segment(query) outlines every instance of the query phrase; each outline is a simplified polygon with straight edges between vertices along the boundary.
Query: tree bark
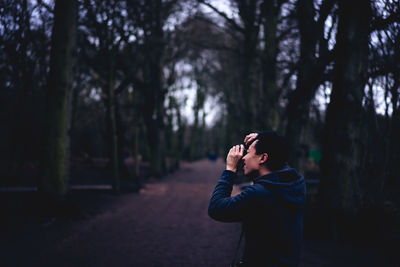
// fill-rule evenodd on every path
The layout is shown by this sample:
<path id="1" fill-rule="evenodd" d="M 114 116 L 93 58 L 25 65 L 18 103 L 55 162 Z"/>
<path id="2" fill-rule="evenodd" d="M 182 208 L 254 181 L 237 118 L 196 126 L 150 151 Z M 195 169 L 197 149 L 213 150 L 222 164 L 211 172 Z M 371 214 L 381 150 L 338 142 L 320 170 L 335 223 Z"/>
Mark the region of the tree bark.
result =
<path id="1" fill-rule="evenodd" d="M 298 168 L 300 155 L 301 139 L 304 129 L 308 121 L 311 101 L 314 97 L 317 90 L 323 79 L 322 79 L 326 65 L 330 62 L 332 57 L 326 46 L 322 44 L 325 43 L 323 27 L 326 18 L 333 5 L 334 1 L 326 0 L 321 5 L 318 23 L 314 21 L 315 13 L 313 0 L 299 0 L 297 3 L 297 14 L 300 36 L 300 58 L 298 64 L 297 80 L 296 89 L 290 94 L 287 109 L 288 121 L 286 127 L 286 136 L 289 146 L 291 152 L 289 158 L 289 162 L 291 166 Z M 319 56 L 316 55 L 316 51 L 319 44 Z"/>
<path id="2" fill-rule="evenodd" d="M 134 184 L 139 188 L 141 187 L 140 168 L 140 160 L 141 160 L 139 156 L 139 133 L 140 129 L 139 126 L 135 126 L 134 128 L 133 141 L 133 149 L 134 169 Z"/>
<path id="3" fill-rule="evenodd" d="M 147 48 L 148 58 L 147 81 L 150 86 L 144 92 L 146 104 L 145 107 L 144 115 L 150 151 L 150 175 L 156 177 L 160 177 L 163 173 L 165 171 L 164 166 L 165 155 L 163 139 L 164 137 L 164 124 L 163 120 L 165 91 L 163 87 L 163 73 L 162 68 L 164 51 L 165 47 L 164 40 L 164 34 L 162 26 L 163 20 L 162 15 L 163 3 L 159 0 L 154 0 L 149 4 L 152 8 L 150 16 L 152 20 L 148 32 Z"/>
<path id="4" fill-rule="evenodd" d="M 257 1 L 253 0 L 248 1 L 238 1 L 239 14 L 244 25 L 243 33 L 244 33 L 242 46 L 241 69 L 241 82 L 240 93 L 236 102 L 239 104 L 234 108 L 240 107 L 240 114 L 239 112 L 240 123 L 236 120 L 236 127 L 240 136 L 242 136 L 250 130 L 255 128 L 256 106 L 256 96 L 254 79 L 255 71 L 254 63 L 256 54 L 256 50 L 258 42 L 259 24 L 257 13 Z"/>
<path id="5" fill-rule="evenodd" d="M 391 188 L 389 187 L 395 188 L 399 186 L 400 182 L 398 178 L 398 174 L 400 173 L 400 164 L 399 164 L 400 157 L 398 152 L 400 148 L 400 141 L 398 137 L 400 136 L 400 107 L 399 103 L 400 81 L 400 70 L 396 70 L 398 71 L 393 71 L 393 77 L 394 81 L 390 91 L 392 96 L 391 102 L 392 108 L 392 115 L 389 121 L 388 138 L 386 142 L 386 166 L 388 174 L 388 177 L 386 177 L 386 187 Z M 396 52 L 400 53 L 400 49 Z"/>
<path id="6" fill-rule="evenodd" d="M 337 36 L 333 88 L 326 116 L 326 126 L 323 143 L 323 155 L 321 163 L 321 199 L 327 208 L 336 211 L 332 214 L 342 214 L 355 215 L 361 206 L 361 191 L 359 185 L 360 178 L 360 146 L 362 102 L 363 92 L 365 87 L 368 59 L 369 27 L 371 15 L 370 2 L 363 0 L 348 1 L 344 0 L 339 0 L 339 20 Z M 363 14 L 361 17 L 353 14 Z"/>
<path id="7" fill-rule="evenodd" d="M 112 167 L 113 171 L 112 188 L 114 193 L 118 194 L 120 190 L 119 171 L 119 165 L 120 167 L 118 156 L 118 139 L 117 130 L 116 113 L 114 87 L 114 57 L 110 50 L 110 60 L 108 73 L 107 90 L 108 99 L 107 104 L 108 104 L 107 113 L 108 119 L 110 123 L 110 127 L 111 155 Z"/>
<path id="8" fill-rule="evenodd" d="M 72 0 L 57 0 L 55 3 L 54 17 L 55 17 L 52 35 L 52 46 L 50 58 L 50 68 L 46 96 L 46 124 L 44 146 L 44 152 L 42 165 L 43 171 L 39 185 L 40 192 L 54 199 L 62 199 L 67 191 L 67 170 L 69 135 L 67 131 L 69 114 L 68 103 L 68 96 L 71 89 L 73 60 L 73 52 L 75 44 L 77 19 L 77 2 Z"/>
<path id="9" fill-rule="evenodd" d="M 263 27 L 264 25 L 264 47 L 262 57 L 262 87 L 259 96 L 265 101 L 257 101 L 261 105 L 257 110 L 256 118 L 258 118 L 256 126 L 259 129 L 270 129 L 277 130 L 280 122 L 278 109 L 279 109 L 278 101 L 279 99 L 279 94 L 276 81 L 276 68 L 277 46 L 277 39 L 276 35 L 277 29 L 277 24 L 279 9 L 274 1 L 265 0 L 262 5 Z"/>

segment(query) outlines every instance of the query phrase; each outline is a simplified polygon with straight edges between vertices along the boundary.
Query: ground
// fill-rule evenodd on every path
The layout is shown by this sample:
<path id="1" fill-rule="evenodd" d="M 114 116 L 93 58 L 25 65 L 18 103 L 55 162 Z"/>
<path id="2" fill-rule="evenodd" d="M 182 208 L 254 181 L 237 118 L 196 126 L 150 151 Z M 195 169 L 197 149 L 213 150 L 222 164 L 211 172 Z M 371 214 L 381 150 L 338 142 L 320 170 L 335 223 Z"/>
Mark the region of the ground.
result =
<path id="1" fill-rule="evenodd" d="M 240 234 L 240 223 L 222 223 L 214 221 L 208 217 L 207 212 L 209 198 L 224 166 L 222 161 L 215 162 L 204 160 L 193 163 L 183 163 L 180 170 L 160 179 L 147 183 L 139 193 L 129 192 L 116 196 L 105 190 L 81 191 L 71 192 L 70 197 L 80 212 L 71 211 L 70 216 L 54 218 L 38 214 L 35 208 L 35 193 L 23 192 L 0 192 L 0 204 L 6 217 L 0 224 L 2 230 L 0 242 L 0 266 L 183 266 L 228 266 L 235 254 L 235 250 Z M 399 266 L 398 262 L 393 262 L 378 244 L 359 245 L 350 245 L 305 236 L 301 266 Z M 235 186 L 236 193 L 240 190 Z"/>

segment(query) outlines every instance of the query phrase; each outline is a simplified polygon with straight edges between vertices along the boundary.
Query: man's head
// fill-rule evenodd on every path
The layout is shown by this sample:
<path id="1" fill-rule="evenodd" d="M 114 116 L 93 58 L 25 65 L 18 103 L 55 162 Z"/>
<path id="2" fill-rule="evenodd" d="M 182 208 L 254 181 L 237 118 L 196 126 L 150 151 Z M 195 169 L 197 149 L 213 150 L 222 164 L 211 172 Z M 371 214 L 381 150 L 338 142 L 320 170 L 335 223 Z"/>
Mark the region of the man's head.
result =
<path id="1" fill-rule="evenodd" d="M 265 171 L 269 172 L 278 170 L 283 168 L 287 162 L 288 156 L 288 148 L 286 143 L 283 137 L 279 136 L 276 132 L 272 131 L 266 131 L 258 134 L 256 138 L 252 142 L 249 147 L 247 153 L 243 158 L 244 162 L 244 174 L 253 177 L 265 173 Z"/>

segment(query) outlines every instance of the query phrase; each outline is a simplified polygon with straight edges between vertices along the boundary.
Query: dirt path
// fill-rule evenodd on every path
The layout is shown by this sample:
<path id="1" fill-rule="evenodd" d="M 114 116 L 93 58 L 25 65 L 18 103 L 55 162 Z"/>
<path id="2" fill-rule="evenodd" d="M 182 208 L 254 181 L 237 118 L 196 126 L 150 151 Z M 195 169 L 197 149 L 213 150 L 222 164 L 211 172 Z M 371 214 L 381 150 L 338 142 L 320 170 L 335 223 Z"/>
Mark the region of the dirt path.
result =
<path id="1" fill-rule="evenodd" d="M 145 189 L 139 194 L 122 195 L 113 209 L 94 218 L 76 223 L 69 229 L 69 234 L 56 240 L 54 244 L 49 244 L 52 240 L 41 242 L 45 247 L 36 255 L 31 255 L 31 263 L 36 266 L 229 266 L 240 232 L 240 224 L 225 224 L 216 222 L 210 219 L 207 214 L 207 208 L 210 195 L 223 167 L 222 161 L 214 163 L 205 160 L 194 164 L 184 164 L 181 170 L 165 178 L 160 182 L 146 185 Z M 26 259 L 15 259 L 15 265 L 26 263 Z"/>
<path id="2" fill-rule="evenodd" d="M 141 267 L 154 266 L 229 266 L 235 251 L 240 232 L 240 224 L 215 222 L 207 216 L 207 210 L 209 198 L 224 166 L 222 161 L 212 162 L 205 160 L 190 164 L 183 164 L 179 171 L 164 178 L 156 183 L 150 183 L 138 194 L 126 194 L 116 197 L 108 196 L 106 200 L 109 204 L 99 215 L 86 219 L 73 219 L 46 221 L 36 226 L 26 222 L 27 228 L 17 227 L 22 230 L 2 237 L 0 241 L 1 266 L 137 266 Z M 350 246 L 344 247 L 337 244 L 305 241 L 301 266 L 379 266 L 380 259 L 369 261 L 368 255 L 374 255 L 374 249 L 353 250 Z"/>

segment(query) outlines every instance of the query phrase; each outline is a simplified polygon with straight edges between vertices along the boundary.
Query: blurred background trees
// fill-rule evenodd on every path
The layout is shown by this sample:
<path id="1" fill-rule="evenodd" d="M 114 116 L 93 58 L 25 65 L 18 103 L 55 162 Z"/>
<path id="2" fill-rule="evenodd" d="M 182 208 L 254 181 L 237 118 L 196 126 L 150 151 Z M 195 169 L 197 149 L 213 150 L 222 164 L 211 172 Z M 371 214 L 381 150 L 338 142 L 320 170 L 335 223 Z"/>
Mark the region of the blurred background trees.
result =
<path id="1" fill-rule="evenodd" d="M 398 0 L 351 1 L 339 0 L 200 0 L 102 1 L 76 0 L 77 10 L 76 25 L 68 22 L 68 29 L 77 33 L 73 52 L 56 52 L 54 38 L 69 38 L 68 30 L 57 26 L 58 17 L 67 16 L 67 7 L 58 15 L 57 4 L 71 1 L 3 0 L 0 5 L 0 85 L 2 89 L 0 138 L 2 185 L 21 185 L 25 183 L 40 185 L 61 198 L 67 190 L 48 186 L 58 180 L 67 185 L 68 171 L 79 163 L 97 165 L 102 162 L 109 175 L 109 182 L 118 193 L 121 179 L 133 179 L 136 185 L 148 177 L 158 177 L 179 167 L 180 160 L 194 160 L 215 154 L 224 157 L 228 147 L 241 142 L 246 133 L 268 129 L 276 130 L 287 137 L 291 150 L 290 164 L 301 170 L 307 178 L 320 179 L 320 204 L 347 216 L 354 216 L 368 210 L 399 209 L 399 196 L 400 106 L 400 13 Z M 58 144 L 65 147 L 65 153 L 52 153 L 48 129 L 59 125 L 68 131 L 56 135 Z M 68 111 L 55 118 L 61 103 L 49 97 L 62 86 Z M 65 176 L 41 175 L 63 163 L 58 172 L 66 172 Z M 54 57 L 61 57 L 65 53 L 63 70 L 54 66 Z M 65 82 L 54 73 L 66 71 L 71 67 L 71 74 Z"/>

